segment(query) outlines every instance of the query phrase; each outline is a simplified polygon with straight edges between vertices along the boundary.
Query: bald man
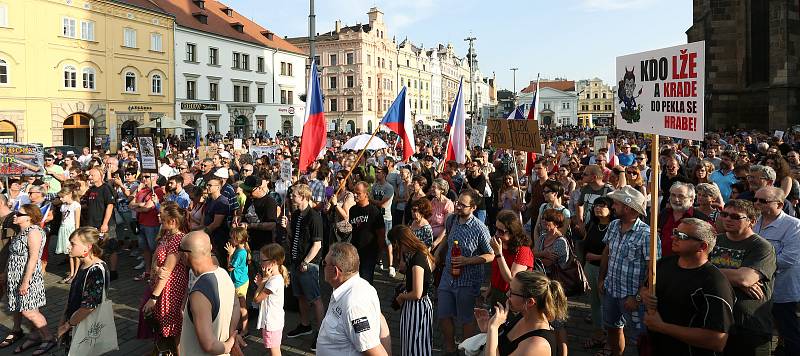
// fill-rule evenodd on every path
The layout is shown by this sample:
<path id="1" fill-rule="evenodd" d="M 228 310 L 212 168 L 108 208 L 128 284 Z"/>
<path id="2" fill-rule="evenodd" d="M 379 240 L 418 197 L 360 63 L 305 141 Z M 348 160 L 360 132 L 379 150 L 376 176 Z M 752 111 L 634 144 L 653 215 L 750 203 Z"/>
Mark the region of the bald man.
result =
<path id="1" fill-rule="evenodd" d="M 213 249 L 209 236 L 201 231 L 195 231 L 183 236 L 179 250 L 185 259 L 186 263 L 197 278 L 188 293 L 188 298 L 183 315 L 183 324 L 179 347 L 181 355 L 214 355 L 229 354 L 236 341 L 236 330 L 239 323 L 239 309 L 238 302 L 234 295 L 234 286 L 227 272 L 216 264 L 211 254 Z M 151 298 L 157 300 L 160 296 L 152 295 Z"/>

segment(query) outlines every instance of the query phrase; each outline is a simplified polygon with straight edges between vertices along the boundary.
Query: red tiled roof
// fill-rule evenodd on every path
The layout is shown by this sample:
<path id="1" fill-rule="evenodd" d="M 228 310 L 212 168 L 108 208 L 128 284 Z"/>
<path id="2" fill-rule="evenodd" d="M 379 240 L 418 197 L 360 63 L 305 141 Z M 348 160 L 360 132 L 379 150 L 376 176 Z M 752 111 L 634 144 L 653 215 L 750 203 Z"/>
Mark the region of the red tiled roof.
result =
<path id="1" fill-rule="evenodd" d="M 575 81 L 561 81 L 539 81 L 539 88 L 550 88 L 562 91 L 575 91 Z M 529 85 L 521 90 L 522 93 L 530 93 L 536 91 L 536 81 L 531 81 Z"/>
<path id="2" fill-rule="evenodd" d="M 130 5 L 135 7 L 160 13 L 170 15 L 167 11 L 157 5 L 150 0 L 111 0 L 114 2 Z"/>
<path id="3" fill-rule="evenodd" d="M 194 0 L 121 0 L 128 2 L 151 2 L 158 7 L 175 16 L 177 24 L 181 26 L 234 39 L 266 46 L 267 47 L 297 54 L 305 54 L 305 53 L 276 34 L 270 40 L 264 35 L 268 32 L 272 33 L 234 10 L 231 17 L 222 10 L 231 8 L 216 0 L 204 0 L 204 10 L 197 6 Z M 192 15 L 203 11 L 207 16 L 207 24 L 202 23 Z M 239 23 L 243 25 L 243 32 L 238 32 L 231 24 Z"/>

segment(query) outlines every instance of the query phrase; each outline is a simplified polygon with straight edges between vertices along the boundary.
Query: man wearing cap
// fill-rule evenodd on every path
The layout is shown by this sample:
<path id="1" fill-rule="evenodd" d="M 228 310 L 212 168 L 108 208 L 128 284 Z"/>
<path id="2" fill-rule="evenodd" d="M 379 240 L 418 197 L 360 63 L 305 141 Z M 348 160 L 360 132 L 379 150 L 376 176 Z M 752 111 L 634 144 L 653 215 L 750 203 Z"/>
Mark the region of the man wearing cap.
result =
<path id="1" fill-rule="evenodd" d="M 61 189 L 61 182 L 66 180 L 63 167 L 55 164 L 55 157 L 49 153 L 44 156 L 44 165 L 45 173 L 41 179 L 47 184 L 49 188 L 47 192 L 49 194 L 54 194 L 58 193 Z"/>
<path id="2" fill-rule="evenodd" d="M 228 201 L 229 215 L 228 213 L 229 218 L 237 219 L 240 212 L 240 205 L 237 196 L 236 189 L 233 185 L 229 183 L 229 169 L 224 167 L 216 170 L 214 176 L 221 179 L 223 183 L 221 193 Z"/>
<path id="3" fill-rule="evenodd" d="M 641 297 L 647 306 L 647 312 L 643 318 L 652 342 L 652 350 L 659 355 L 714 355 L 718 352 L 722 352 L 728 339 L 728 331 L 733 324 L 733 308 L 734 300 L 732 288 L 723 274 L 709 260 L 709 253 L 716 245 L 716 236 L 713 227 L 706 221 L 694 218 L 684 218 L 672 232 L 671 250 L 675 252 L 675 256 L 664 257 L 657 264 L 657 281 L 655 295 L 645 285 L 641 289 Z"/>
<path id="4" fill-rule="evenodd" d="M 625 347 L 625 337 L 623 329 L 627 323 L 631 323 L 637 336 L 642 330 L 641 317 L 643 309 L 640 304 L 639 289 L 645 285 L 650 257 L 650 227 L 639 218 L 645 215 L 644 207 L 646 199 L 643 194 L 634 188 L 628 185 L 606 195 L 613 200 L 613 208 L 618 218 L 609 224 L 603 241 L 606 245 L 602 253 L 598 285 L 603 299 L 603 321 L 608 333 L 607 344 L 614 355 L 623 355 Z M 658 255 L 654 258 L 660 258 L 661 240 L 657 240 Z"/>

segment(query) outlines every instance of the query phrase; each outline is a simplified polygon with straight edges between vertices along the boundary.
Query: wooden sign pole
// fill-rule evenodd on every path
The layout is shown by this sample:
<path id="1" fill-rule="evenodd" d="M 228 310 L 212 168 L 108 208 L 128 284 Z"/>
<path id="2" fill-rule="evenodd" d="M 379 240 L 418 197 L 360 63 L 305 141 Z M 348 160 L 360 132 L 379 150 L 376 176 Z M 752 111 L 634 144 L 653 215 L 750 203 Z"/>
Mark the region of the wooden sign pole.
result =
<path id="1" fill-rule="evenodd" d="M 656 268 L 658 249 L 658 242 L 660 238 L 658 228 L 659 203 L 658 194 L 660 186 L 659 180 L 660 176 L 659 163 L 659 135 L 653 133 L 651 147 L 651 180 L 652 185 L 650 190 L 651 194 L 651 210 L 650 225 L 651 229 L 650 244 L 649 274 L 648 275 L 650 293 L 655 296 L 656 276 Z M 668 199 L 668 195 L 665 195 L 664 199 Z"/>
<path id="2" fill-rule="evenodd" d="M 351 175 L 355 166 L 359 164 L 359 160 L 360 161 L 372 140 L 380 130 L 381 124 L 379 124 L 368 140 L 364 147 L 359 154 L 353 165 L 349 169 L 347 175 L 339 182 L 339 186 L 334 195 L 332 196 L 338 196 L 345 184 Z"/>

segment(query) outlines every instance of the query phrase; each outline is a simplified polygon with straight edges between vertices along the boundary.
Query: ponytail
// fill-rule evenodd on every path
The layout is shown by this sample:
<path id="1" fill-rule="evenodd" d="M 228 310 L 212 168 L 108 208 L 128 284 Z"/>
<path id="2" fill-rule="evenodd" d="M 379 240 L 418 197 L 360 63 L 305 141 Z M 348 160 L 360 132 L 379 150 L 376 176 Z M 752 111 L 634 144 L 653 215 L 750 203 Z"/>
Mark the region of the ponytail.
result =
<path id="1" fill-rule="evenodd" d="M 290 280 L 288 270 L 284 265 L 280 265 L 279 267 L 279 271 L 284 280 L 285 287 L 289 286 L 290 282 Z"/>
<path id="2" fill-rule="evenodd" d="M 565 320 L 567 317 L 567 298 L 561 285 L 558 281 L 549 279 L 545 274 L 537 271 L 521 271 L 515 275 L 515 279 L 522 285 L 523 294 L 530 298 L 533 298 L 536 302 L 538 311 L 542 313 L 549 321 L 558 320 Z"/>
<path id="3" fill-rule="evenodd" d="M 560 283 L 555 280 L 550 280 L 548 286 L 548 291 L 544 297 L 542 308 L 548 320 L 566 320 L 567 316 L 567 311 L 568 305 L 566 296 Z"/>

